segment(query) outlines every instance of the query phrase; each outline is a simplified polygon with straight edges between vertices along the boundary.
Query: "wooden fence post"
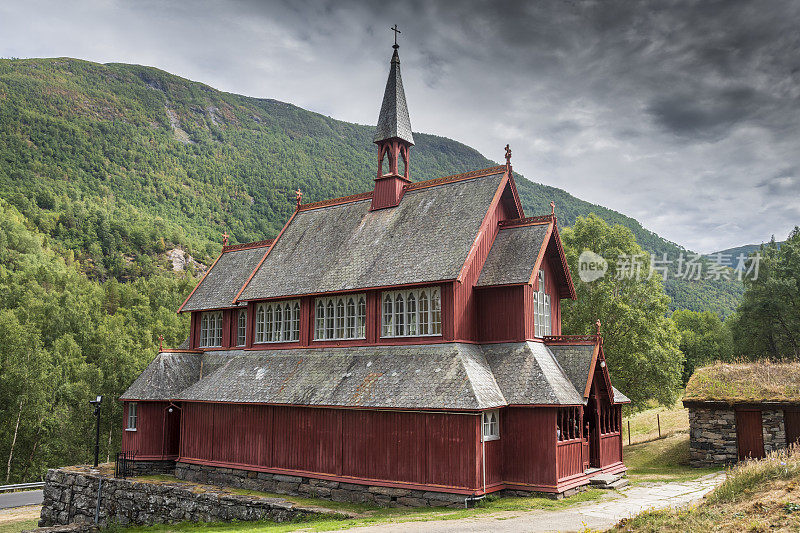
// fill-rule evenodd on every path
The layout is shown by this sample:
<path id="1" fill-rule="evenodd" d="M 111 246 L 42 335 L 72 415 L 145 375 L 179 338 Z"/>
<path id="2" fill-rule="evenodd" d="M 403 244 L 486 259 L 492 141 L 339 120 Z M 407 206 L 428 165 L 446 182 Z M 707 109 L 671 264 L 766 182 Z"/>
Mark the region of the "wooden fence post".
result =
<path id="1" fill-rule="evenodd" d="M 660 416 L 657 412 L 657 416 L 658 430 L 659 438 L 661 438 L 661 431 L 660 420 Z"/>
<path id="2" fill-rule="evenodd" d="M 628 434 L 629 446 L 631 445 L 631 435 L 630 424 L 630 420 L 628 420 L 627 423 L 628 430 Z"/>

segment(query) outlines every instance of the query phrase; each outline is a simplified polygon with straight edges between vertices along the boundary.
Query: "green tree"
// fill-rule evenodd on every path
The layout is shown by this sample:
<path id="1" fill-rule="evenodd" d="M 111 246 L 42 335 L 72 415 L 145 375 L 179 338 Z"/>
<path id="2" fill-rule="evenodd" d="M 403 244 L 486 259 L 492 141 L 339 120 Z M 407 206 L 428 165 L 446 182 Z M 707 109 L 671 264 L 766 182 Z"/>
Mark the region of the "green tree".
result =
<path id="1" fill-rule="evenodd" d="M 562 325 L 565 334 L 589 334 L 594 332 L 595 320 L 601 320 L 604 349 L 614 385 L 632 399 L 633 408 L 642 407 L 647 400 L 653 399 L 665 405 L 673 405 L 680 391 L 683 356 L 679 348 L 680 335 L 667 314 L 669 302 L 658 276 L 649 276 L 649 258 L 637 243 L 631 230 L 619 225 L 611 226 L 592 213 L 587 217 L 579 217 L 573 227 L 564 229 L 562 236 L 577 295 L 577 301 L 563 300 Z M 586 250 L 600 255 L 608 262 L 608 269 L 603 277 L 591 282 L 583 282 L 579 277 L 579 256 Z"/>
<path id="2" fill-rule="evenodd" d="M 698 312 L 686 310 L 676 310 L 671 316 L 680 334 L 680 348 L 685 357 L 683 373 L 683 385 L 685 386 L 695 369 L 717 360 L 727 361 L 731 359 L 733 350 L 733 338 L 729 327 L 721 320 L 717 314 L 709 312 Z"/>
<path id="3" fill-rule="evenodd" d="M 734 321 L 735 352 L 737 356 L 750 359 L 767 358 L 775 360 L 800 360 L 800 228 L 796 227 L 779 249 L 774 240 L 759 249 L 760 259 L 753 254 L 748 261 L 748 270 L 755 274 L 755 262 L 758 261 L 758 274 L 745 276 L 745 291 Z"/>

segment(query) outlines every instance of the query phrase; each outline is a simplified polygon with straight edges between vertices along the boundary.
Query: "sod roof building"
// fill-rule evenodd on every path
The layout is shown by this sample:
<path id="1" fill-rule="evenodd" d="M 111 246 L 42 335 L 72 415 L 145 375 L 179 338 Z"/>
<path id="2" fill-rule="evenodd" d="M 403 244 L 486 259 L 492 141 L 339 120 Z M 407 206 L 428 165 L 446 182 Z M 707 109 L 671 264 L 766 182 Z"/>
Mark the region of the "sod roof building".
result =
<path id="1" fill-rule="evenodd" d="M 505 165 L 422 181 L 410 180 L 411 127 L 395 48 L 374 142 L 378 145 L 378 170 L 373 191 L 309 204 L 301 203 L 274 240 L 227 246 L 178 311 L 191 314 L 191 334 L 183 347 L 162 351 L 122 396 L 125 406 L 123 447 L 141 462 L 173 461 L 177 475 L 194 480 L 233 483 L 264 490 L 408 505 L 464 503 L 464 498 L 507 489 L 560 493 L 585 484 L 596 472 L 622 473 L 621 410 L 628 398 L 612 387 L 600 335 L 561 336 L 560 299 L 576 297 L 553 212 L 529 218 L 523 212 L 512 174 L 509 149 Z"/>
<path id="2" fill-rule="evenodd" d="M 727 464 L 750 458 L 761 458 L 767 453 L 800 441 L 800 363 L 777 364 L 765 363 L 730 364 L 719 363 L 696 370 L 688 383 L 683 403 L 689 410 L 690 432 L 690 461 L 693 466 L 713 466 Z"/>

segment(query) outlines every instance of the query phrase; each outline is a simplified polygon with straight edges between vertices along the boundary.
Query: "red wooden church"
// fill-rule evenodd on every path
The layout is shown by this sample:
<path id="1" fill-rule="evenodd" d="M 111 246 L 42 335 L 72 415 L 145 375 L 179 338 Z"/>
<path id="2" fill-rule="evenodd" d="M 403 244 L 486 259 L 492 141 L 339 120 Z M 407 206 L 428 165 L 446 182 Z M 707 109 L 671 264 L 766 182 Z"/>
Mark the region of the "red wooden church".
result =
<path id="1" fill-rule="evenodd" d="M 576 298 L 554 214 L 525 217 L 512 176 L 509 149 L 506 165 L 424 181 L 410 180 L 409 149 L 414 145 L 396 45 L 375 136 L 379 156 L 374 191 L 308 204 L 300 204 L 275 239 L 226 247 L 178 311 L 191 314 L 191 333 L 181 349 L 163 350 L 120 398 L 125 404 L 123 450 L 134 451 L 141 466 L 174 465 L 178 477 L 347 499 L 404 502 L 411 504 L 453 502 L 505 489 L 561 493 L 587 483 L 594 472 L 623 472 L 620 405 L 629 400 L 612 387 L 600 336 L 561 336 L 561 298 Z"/>

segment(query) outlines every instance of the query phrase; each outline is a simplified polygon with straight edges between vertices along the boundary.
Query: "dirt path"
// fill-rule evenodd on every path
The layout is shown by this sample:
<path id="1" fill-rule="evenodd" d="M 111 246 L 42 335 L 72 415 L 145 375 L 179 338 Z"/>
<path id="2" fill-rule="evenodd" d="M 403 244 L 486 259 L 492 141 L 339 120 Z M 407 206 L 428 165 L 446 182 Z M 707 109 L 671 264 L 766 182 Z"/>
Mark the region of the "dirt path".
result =
<path id="1" fill-rule="evenodd" d="M 724 473 L 715 473 L 691 481 L 668 483 L 644 483 L 624 488 L 600 500 L 557 511 L 504 512 L 488 514 L 457 520 L 448 520 L 387 524 L 356 528 L 352 530 L 357 533 L 380 532 L 495 532 L 499 531 L 524 532 L 578 531 L 587 527 L 602 530 L 611 527 L 623 518 L 629 517 L 651 508 L 679 507 L 696 502 L 724 480 Z"/>

